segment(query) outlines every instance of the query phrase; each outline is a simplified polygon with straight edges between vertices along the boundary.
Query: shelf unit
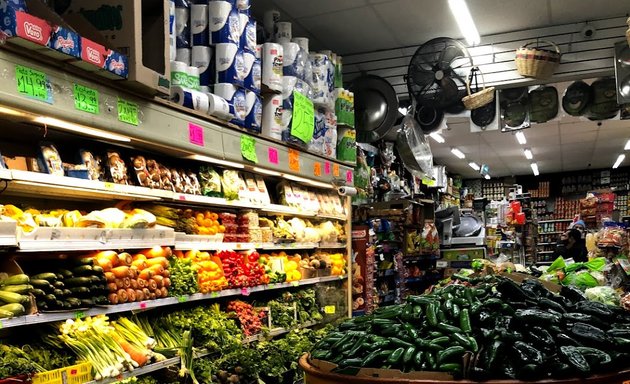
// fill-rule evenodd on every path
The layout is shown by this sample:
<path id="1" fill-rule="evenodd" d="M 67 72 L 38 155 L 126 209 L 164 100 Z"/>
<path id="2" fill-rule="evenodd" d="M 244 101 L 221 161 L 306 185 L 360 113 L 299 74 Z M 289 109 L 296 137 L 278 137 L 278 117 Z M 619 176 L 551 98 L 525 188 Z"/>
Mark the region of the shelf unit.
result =
<path id="1" fill-rule="evenodd" d="M 563 222 L 569 222 L 573 220 L 574 219 L 554 219 L 552 220 L 542 220 L 538 221 L 538 224 L 548 223 Z"/>

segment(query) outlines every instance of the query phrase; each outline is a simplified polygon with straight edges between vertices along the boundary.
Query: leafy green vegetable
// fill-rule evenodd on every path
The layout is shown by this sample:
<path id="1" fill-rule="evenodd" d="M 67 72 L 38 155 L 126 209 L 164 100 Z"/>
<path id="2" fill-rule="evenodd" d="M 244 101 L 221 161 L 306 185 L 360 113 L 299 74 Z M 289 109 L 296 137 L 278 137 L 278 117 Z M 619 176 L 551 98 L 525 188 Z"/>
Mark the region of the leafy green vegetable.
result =
<path id="1" fill-rule="evenodd" d="M 192 260 L 186 259 L 173 258 L 171 259 L 169 271 L 170 273 L 171 286 L 169 290 L 171 296 L 175 296 L 190 295 L 199 292 L 197 281 L 197 273 L 193 267 Z"/>

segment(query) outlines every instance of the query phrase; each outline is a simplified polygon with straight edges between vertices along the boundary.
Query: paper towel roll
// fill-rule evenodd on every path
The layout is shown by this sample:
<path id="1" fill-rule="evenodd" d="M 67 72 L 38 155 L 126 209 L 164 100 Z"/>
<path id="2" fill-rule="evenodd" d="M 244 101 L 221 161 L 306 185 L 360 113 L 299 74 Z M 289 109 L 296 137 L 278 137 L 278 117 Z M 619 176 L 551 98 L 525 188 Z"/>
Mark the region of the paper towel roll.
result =
<path id="1" fill-rule="evenodd" d="M 183 62 L 177 61 L 173 61 L 170 63 L 171 71 L 171 85 L 175 86 L 188 87 L 188 67 L 190 66 Z"/>
<path id="2" fill-rule="evenodd" d="M 200 88 L 199 72 L 199 68 L 192 66 L 188 66 L 186 72 L 188 76 L 188 88 L 198 91 Z"/>
<path id="3" fill-rule="evenodd" d="M 261 59 L 262 59 L 262 51 L 263 47 L 261 43 L 260 45 L 256 45 L 255 54 L 256 58 Z"/>
<path id="4" fill-rule="evenodd" d="M 280 20 L 280 12 L 277 10 L 269 10 L 264 13 L 263 18 L 263 25 L 266 36 L 265 41 L 270 41 L 275 38 L 274 34 L 275 28 L 276 23 Z"/>
<path id="5" fill-rule="evenodd" d="M 246 26 L 244 32 L 241 36 L 240 45 L 244 50 L 255 53 L 257 48 L 256 47 L 257 40 L 256 21 L 250 18 L 249 17 Z"/>
<path id="6" fill-rule="evenodd" d="M 177 48 L 190 48 L 191 44 L 190 37 L 191 39 L 190 30 L 190 9 L 189 5 L 187 1 L 176 1 L 175 16 L 175 23 L 176 45 Z"/>
<path id="7" fill-rule="evenodd" d="M 199 68 L 200 86 L 208 86 L 214 82 L 215 75 L 214 72 L 214 63 L 212 55 L 212 47 L 206 46 L 193 46 L 192 51 L 191 65 Z"/>
<path id="8" fill-rule="evenodd" d="M 235 0 L 235 2 L 236 6 L 239 11 L 240 12 L 245 13 L 249 15 L 250 5 L 250 1 L 248 0 Z"/>
<path id="9" fill-rule="evenodd" d="M 239 44 L 242 49 L 244 47 L 241 43 L 242 39 L 246 32 L 246 28 L 249 21 L 249 15 L 245 13 L 240 13 L 239 11 Z"/>
<path id="10" fill-rule="evenodd" d="M 255 58 L 249 75 L 245 79 L 245 83 L 244 81 L 245 88 L 256 93 L 260 93 L 261 87 L 261 83 L 262 73 L 261 62 L 259 58 Z"/>
<path id="11" fill-rule="evenodd" d="M 208 97 L 209 103 L 208 114 L 224 119 L 229 120 L 233 118 L 233 116 L 230 111 L 230 106 L 228 102 L 223 98 L 217 95 L 210 93 L 205 93 Z"/>
<path id="12" fill-rule="evenodd" d="M 262 135 L 278 140 L 282 140 L 282 132 L 283 128 L 282 121 L 283 110 L 282 105 L 282 95 L 266 95 L 263 102 L 262 127 Z"/>
<path id="13" fill-rule="evenodd" d="M 207 113 L 209 106 L 209 100 L 207 95 L 195 90 L 178 86 L 173 86 L 175 87 L 171 87 L 171 101 L 188 108 L 193 109 L 200 112 Z"/>
<path id="14" fill-rule="evenodd" d="M 220 43 L 216 44 L 215 51 L 216 81 L 218 83 L 227 83 L 236 84 L 242 86 L 245 77 L 244 70 L 243 56 L 236 43 Z"/>
<path id="15" fill-rule="evenodd" d="M 357 189 L 353 187 L 347 186 L 343 186 L 338 188 L 338 194 L 342 196 L 353 196 L 357 195 Z"/>
<path id="16" fill-rule="evenodd" d="M 204 93 L 206 94 L 211 93 L 212 88 L 210 87 L 212 86 L 200 86 L 200 92 Z"/>
<path id="17" fill-rule="evenodd" d="M 230 111 L 234 116 L 234 118 L 231 122 L 240 126 L 244 126 L 247 111 L 246 96 L 245 91 L 233 84 L 223 83 L 218 83 L 214 85 L 214 94 L 221 97 L 233 106 Z"/>
<path id="18" fill-rule="evenodd" d="M 169 0 L 169 53 L 170 51 L 169 57 L 169 61 L 176 61 L 176 44 L 175 21 L 175 0 Z"/>
<path id="19" fill-rule="evenodd" d="M 304 66 L 305 64 L 303 55 L 299 61 L 298 59 L 300 48 L 297 43 L 287 42 L 282 42 L 283 52 L 283 76 L 294 76 L 299 78 L 303 78 L 304 74 Z"/>
<path id="20" fill-rule="evenodd" d="M 246 97 L 247 111 L 245 121 L 245 128 L 246 128 L 257 133 L 261 133 L 262 117 L 262 111 L 263 107 L 260 98 L 256 93 L 250 91 L 246 91 Z"/>
<path id="21" fill-rule="evenodd" d="M 264 43 L 262 50 L 262 87 L 274 91 L 282 91 L 283 55 L 283 49 L 282 45 L 274 43 Z"/>
<path id="22" fill-rule="evenodd" d="M 176 51 L 176 59 L 174 60 L 185 63 L 188 65 L 191 65 L 191 54 L 192 50 L 189 48 L 178 48 Z"/>
<path id="23" fill-rule="evenodd" d="M 209 12 L 207 4 L 193 4 L 191 7 L 191 25 L 192 41 L 192 45 L 205 46 L 209 46 Z"/>
<path id="24" fill-rule="evenodd" d="M 275 25 L 275 42 L 280 43 L 290 42 L 292 38 L 292 26 L 291 22 L 277 22 Z"/>
<path id="25" fill-rule="evenodd" d="M 240 26 L 239 13 L 232 3 L 225 1 L 210 1 L 208 5 L 209 13 L 209 18 L 210 40 L 211 44 L 228 43 L 233 43 L 238 44 L 240 41 Z"/>
<path id="26" fill-rule="evenodd" d="M 249 90 L 252 90 L 248 80 L 249 76 L 250 77 L 253 66 L 256 60 L 255 56 L 252 52 L 246 51 L 242 51 L 243 61 L 244 83 L 244 87 Z"/>

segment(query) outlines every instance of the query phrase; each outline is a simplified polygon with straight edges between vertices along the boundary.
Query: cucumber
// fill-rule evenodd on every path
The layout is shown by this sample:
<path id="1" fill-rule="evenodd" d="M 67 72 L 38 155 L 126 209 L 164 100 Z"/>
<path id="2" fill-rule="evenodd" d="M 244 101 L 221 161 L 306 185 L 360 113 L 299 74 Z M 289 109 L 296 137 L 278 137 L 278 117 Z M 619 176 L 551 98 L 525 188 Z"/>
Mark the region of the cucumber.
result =
<path id="1" fill-rule="evenodd" d="M 74 287 L 69 289 L 71 291 L 73 295 L 85 295 L 90 293 L 90 289 L 86 287 Z"/>
<path id="2" fill-rule="evenodd" d="M 56 274 L 57 280 L 63 280 L 65 278 L 63 274 L 57 273 Z"/>
<path id="3" fill-rule="evenodd" d="M 75 298 L 68 298 L 65 300 L 71 307 L 72 308 L 78 308 L 82 306 L 82 300 Z"/>
<path id="4" fill-rule="evenodd" d="M 107 297 L 102 295 L 94 298 L 94 304 L 99 305 L 108 305 L 109 303 L 109 301 Z"/>
<path id="5" fill-rule="evenodd" d="M 72 287 L 87 286 L 91 284 L 91 279 L 88 277 L 72 277 L 74 278 L 67 279 L 64 281 L 67 287 Z"/>
<path id="6" fill-rule="evenodd" d="M 2 291 L 17 293 L 22 294 L 26 294 L 30 293 L 33 289 L 33 286 L 28 284 L 22 284 L 18 285 L 11 285 L 5 286 L 0 289 Z"/>
<path id="7" fill-rule="evenodd" d="M 53 305 L 52 306 L 58 309 L 71 309 L 69 308 L 65 308 L 64 302 L 63 302 L 59 300 L 55 300 Z"/>
<path id="8" fill-rule="evenodd" d="M 0 305 L 0 310 L 4 311 L 8 311 L 12 313 L 15 316 L 19 316 L 23 315 L 27 312 L 26 311 L 23 305 L 16 303 L 10 303 L 12 304 L 8 304 L 1 306 Z"/>
<path id="9" fill-rule="evenodd" d="M 72 292 L 68 289 L 63 289 L 62 292 L 63 292 L 63 296 L 66 297 L 72 296 Z"/>
<path id="10" fill-rule="evenodd" d="M 54 289 L 52 293 L 54 295 L 57 297 L 63 297 L 65 296 L 62 290 L 60 289 Z"/>
<path id="11" fill-rule="evenodd" d="M 0 318 L 10 318 L 14 317 L 14 316 L 13 312 L 4 310 L 0 310 Z"/>
<path id="12" fill-rule="evenodd" d="M 91 284 L 99 284 L 101 281 L 101 277 L 94 275 L 90 276 L 89 276 Z"/>
<path id="13" fill-rule="evenodd" d="M 40 279 L 31 279 L 30 284 L 34 286 L 34 287 L 45 291 L 48 292 L 52 291 L 54 289 L 51 283 L 46 280 Z"/>
<path id="14" fill-rule="evenodd" d="M 92 265 L 81 265 L 83 266 L 76 267 L 72 269 L 72 273 L 76 276 L 90 276 L 94 273 Z"/>
<path id="15" fill-rule="evenodd" d="M 81 307 L 92 307 L 94 305 L 94 301 L 90 299 L 81 299 L 80 302 Z"/>
<path id="16" fill-rule="evenodd" d="M 38 311 L 39 310 L 47 310 L 49 308 L 47 303 L 43 301 L 39 301 L 36 303 Z"/>
<path id="17" fill-rule="evenodd" d="M 104 269 L 101 266 L 95 265 L 91 268 L 93 268 L 93 272 L 96 274 L 100 274 L 104 273 Z"/>
<path id="18" fill-rule="evenodd" d="M 40 298 L 46 295 L 46 293 L 42 290 L 38 288 L 35 288 L 31 290 L 31 292 L 36 298 Z"/>
<path id="19" fill-rule="evenodd" d="M 57 280 L 57 275 L 54 273 L 48 272 L 43 273 L 37 274 L 31 277 L 32 279 L 39 280 L 45 280 L 51 282 L 53 282 Z"/>
<path id="20" fill-rule="evenodd" d="M 48 294 L 44 296 L 44 300 L 50 305 L 54 305 L 54 304 L 57 300 L 56 296 L 52 294 Z"/>
<path id="21" fill-rule="evenodd" d="M 24 274 L 17 274 L 12 276 L 11 276 L 6 279 L 0 281 L 0 286 L 13 285 L 28 284 L 30 279 L 29 279 L 28 275 Z"/>
<path id="22" fill-rule="evenodd" d="M 15 303 L 26 303 L 30 300 L 29 296 L 23 295 L 17 293 L 2 291 L 0 291 L 0 302 L 4 302 L 8 304 Z"/>
<path id="23" fill-rule="evenodd" d="M 57 273 L 62 275 L 64 279 L 73 277 L 73 273 L 70 271 L 66 269 L 65 269 L 60 268 L 56 270 Z"/>
<path id="24" fill-rule="evenodd" d="M 57 281 L 52 283 L 53 287 L 58 289 L 62 289 L 66 286 L 65 285 L 62 281 Z"/>
<path id="25" fill-rule="evenodd" d="M 94 263 L 94 262 L 93 258 L 87 257 L 85 258 L 75 259 L 73 260 L 75 264 L 75 265 L 79 266 L 86 265 L 92 266 Z"/>

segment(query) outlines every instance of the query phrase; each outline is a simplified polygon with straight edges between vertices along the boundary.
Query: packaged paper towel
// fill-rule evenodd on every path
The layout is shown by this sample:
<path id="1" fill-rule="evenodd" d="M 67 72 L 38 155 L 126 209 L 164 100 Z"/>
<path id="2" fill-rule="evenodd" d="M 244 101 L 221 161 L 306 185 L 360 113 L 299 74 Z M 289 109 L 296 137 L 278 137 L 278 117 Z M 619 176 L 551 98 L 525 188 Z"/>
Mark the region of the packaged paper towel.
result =
<path id="1" fill-rule="evenodd" d="M 227 43 L 233 43 L 237 45 L 240 43 L 240 20 L 238 11 L 234 4 L 228 1 L 211 1 L 208 3 L 209 15 L 210 42 L 212 44 Z"/>

